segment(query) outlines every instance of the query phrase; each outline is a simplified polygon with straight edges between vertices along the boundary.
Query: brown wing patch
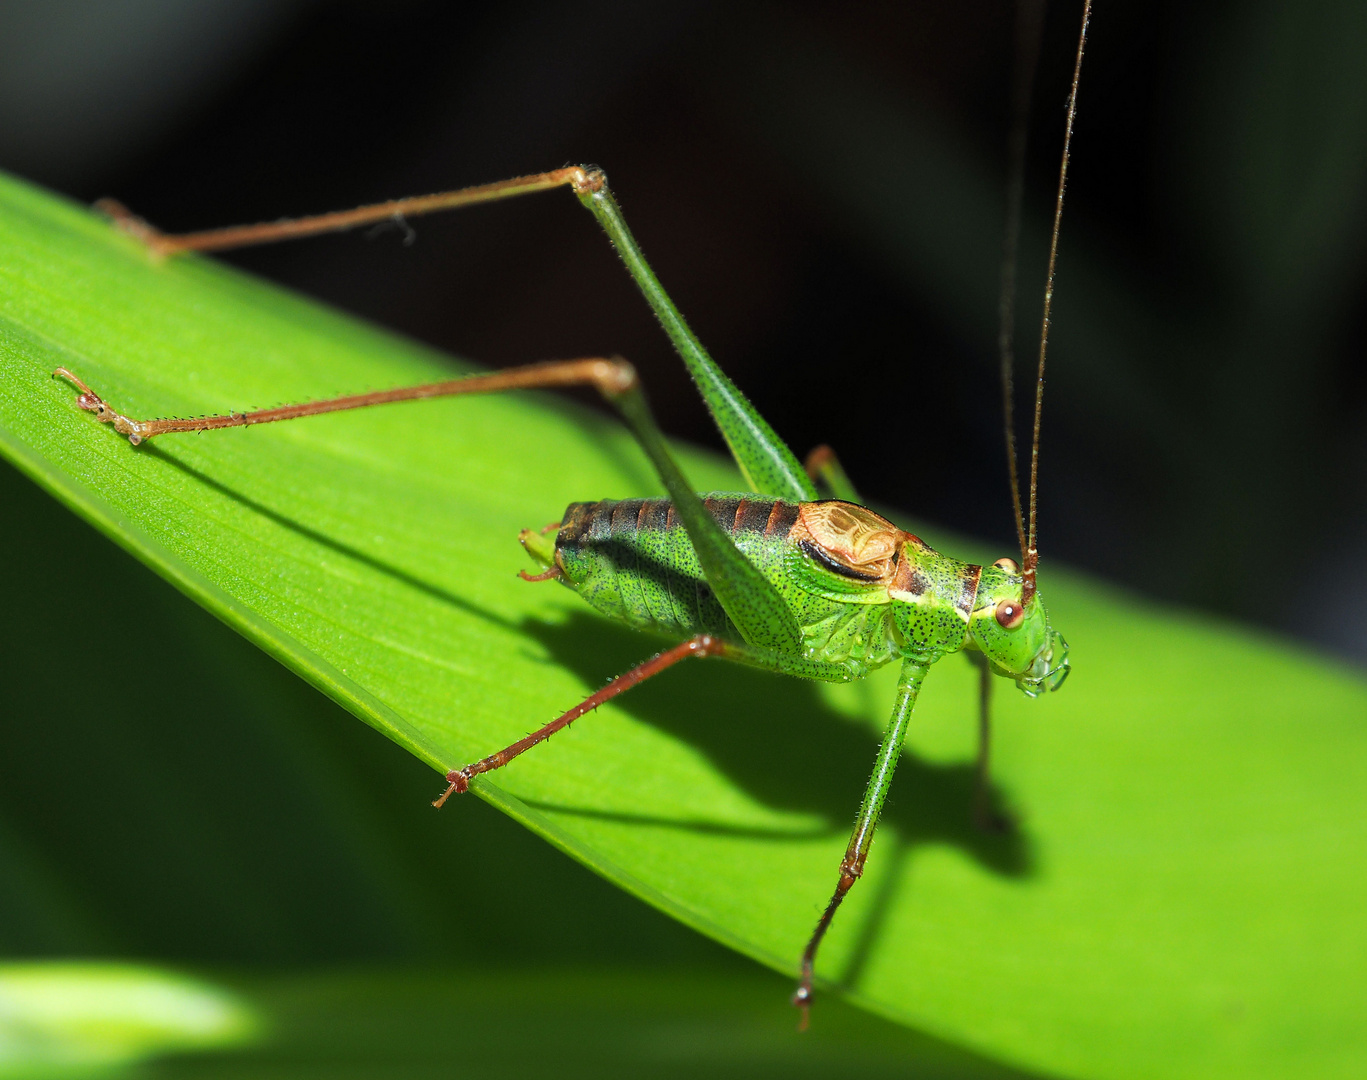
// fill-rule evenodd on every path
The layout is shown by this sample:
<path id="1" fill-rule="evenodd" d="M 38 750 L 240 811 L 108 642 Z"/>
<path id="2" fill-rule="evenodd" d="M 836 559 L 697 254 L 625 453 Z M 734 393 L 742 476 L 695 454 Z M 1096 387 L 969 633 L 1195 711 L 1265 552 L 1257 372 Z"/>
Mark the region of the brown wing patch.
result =
<path id="1" fill-rule="evenodd" d="M 832 570 L 845 576 L 869 582 L 890 582 L 896 570 L 899 548 L 910 536 L 880 516 L 860 506 L 837 500 L 801 504 L 789 537 L 805 551 Z"/>
<path id="2" fill-rule="evenodd" d="M 975 605 L 982 572 L 982 566 L 969 564 L 962 567 L 959 571 L 959 590 L 954 602 L 956 609 L 966 622 L 970 620 Z"/>

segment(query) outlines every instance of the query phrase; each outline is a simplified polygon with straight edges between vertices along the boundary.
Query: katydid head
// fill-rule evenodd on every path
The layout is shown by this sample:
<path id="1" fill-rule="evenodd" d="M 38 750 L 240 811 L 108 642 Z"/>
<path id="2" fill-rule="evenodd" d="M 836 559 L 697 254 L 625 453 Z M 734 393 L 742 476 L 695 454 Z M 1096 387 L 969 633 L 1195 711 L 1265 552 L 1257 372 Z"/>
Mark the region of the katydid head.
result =
<path id="1" fill-rule="evenodd" d="M 976 601 L 969 623 L 969 637 L 985 656 L 996 673 L 1013 679 L 1027 696 L 1036 697 L 1046 690 L 1055 690 L 1061 686 L 1069 672 L 1068 647 L 1065 638 L 1050 626 L 1047 612 L 1038 591 L 1022 604 L 1022 577 L 1014 560 L 1003 559 L 982 570 Z"/>

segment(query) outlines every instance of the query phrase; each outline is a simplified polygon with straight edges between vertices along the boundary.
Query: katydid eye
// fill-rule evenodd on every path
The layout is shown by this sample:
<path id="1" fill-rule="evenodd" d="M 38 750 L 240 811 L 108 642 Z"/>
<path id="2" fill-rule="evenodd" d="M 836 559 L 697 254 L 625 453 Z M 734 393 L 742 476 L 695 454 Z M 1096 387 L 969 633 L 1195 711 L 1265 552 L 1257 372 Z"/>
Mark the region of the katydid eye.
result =
<path id="1" fill-rule="evenodd" d="M 1004 557 L 994 561 L 993 566 L 1013 574 L 1018 573 L 1019 569 L 1018 564 L 1012 559 L 1008 557 Z"/>
<path id="2" fill-rule="evenodd" d="M 997 605 L 995 611 L 995 617 L 1001 627 L 1007 630 L 1013 630 L 1019 627 L 1023 621 L 1024 615 L 1023 606 L 1016 600 L 1002 600 Z"/>

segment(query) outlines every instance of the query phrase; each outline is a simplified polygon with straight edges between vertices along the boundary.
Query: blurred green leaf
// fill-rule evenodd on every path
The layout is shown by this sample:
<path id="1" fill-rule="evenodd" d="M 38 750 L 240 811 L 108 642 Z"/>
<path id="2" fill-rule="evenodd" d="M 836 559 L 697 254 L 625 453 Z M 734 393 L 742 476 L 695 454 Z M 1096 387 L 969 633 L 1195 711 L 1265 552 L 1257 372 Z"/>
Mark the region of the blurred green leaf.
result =
<path id="1" fill-rule="evenodd" d="M 825 975 L 870 1009 L 1006 1061 L 1067 1076 L 1348 1076 L 1364 1062 L 1361 981 L 1367 938 L 1361 907 L 1367 828 L 1354 810 L 1367 777 L 1367 684 L 1286 644 L 1146 604 L 1052 568 L 1042 584 L 1056 621 L 1074 644 L 1075 675 L 1063 692 L 1036 703 L 999 691 L 998 789 L 1021 823 L 1008 837 L 982 837 L 968 826 L 974 680 L 967 665 L 952 658 L 930 677 L 868 874 L 842 911 L 821 958 Z M 133 447 L 75 407 L 73 392 L 48 374 L 64 363 L 130 415 L 193 414 L 396 385 L 449 371 L 449 361 L 197 258 L 158 264 L 91 215 L 11 182 L 0 191 L 0 447 L 19 468 L 226 622 L 439 771 L 497 749 L 651 651 L 655 644 L 595 618 L 560 587 L 519 582 L 516 530 L 554 519 L 569 500 L 651 494 L 660 488 L 623 432 L 599 417 L 543 397 L 440 401 Z M 479 787 L 482 796 L 611 880 L 718 940 L 789 972 L 830 889 L 890 696 L 891 671 L 852 687 L 822 687 L 701 663 L 641 688 Z M 68 618 L 113 620 L 130 636 L 155 617 L 90 580 L 86 607 Z M 699 489 L 735 486 L 734 474 L 711 458 L 690 452 L 686 465 Z"/>
<path id="2" fill-rule="evenodd" d="M 353 1076 L 448 1076 L 453 1067 L 491 1077 L 694 1077 L 702 1067 L 716 1077 L 818 1077 L 849 1070 L 863 1077 L 902 1076 L 913 1061 L 923 1074 L 946 1078 L 1020 1076 L 832 1001 L 824 1008 L 821 1027 L 806 1038 L 796 1038 L 781 979 L 768 974 L 689 970 L 654 973 L 632 968 L 455 970 L 377 968 L 192 976 L 144 965 L 60 962 L 0 965 L 0 1078 L 70 1080 L 94 1076 L 291 1078 Z"/>
<path id="3" fill-rule="evenodd" d="M 340 969 L 326 972 L 220 976 L 220 980 L 262 1016 L 270 1034 L 252 1044 L 216 1053 L 182 1053 L 160 1061 L 143 1074 L 158 1078 L 239 1077 L 260 1080 L 347 1076 L 447 1077 L 453 1074 L 517 1078 L 677 1077 L 796 1078 L 853 1075 L 870 1078 L 906 1076 L 910 1067 L 923 1077 L 1009 1079 L 1022 1075 L 961 1054 L 832 999 L 812 1037 L 797 1037 L 782 980 L 765 972 L 653 971 L 613 967 L 571 971 L 546 967 L 486 969 L 459 966 L 452 970 Z"/>
<path id="4" fill-rule="evenodd" d="M 119 964 L 0 964 L 0 1077 L 22 1080 L 100 1075 L 173 1051 L 220 1049 L 254 1041 L 258 1022 L 252 1011 L 232 994 L 199 980 L 142 966 Z"/>

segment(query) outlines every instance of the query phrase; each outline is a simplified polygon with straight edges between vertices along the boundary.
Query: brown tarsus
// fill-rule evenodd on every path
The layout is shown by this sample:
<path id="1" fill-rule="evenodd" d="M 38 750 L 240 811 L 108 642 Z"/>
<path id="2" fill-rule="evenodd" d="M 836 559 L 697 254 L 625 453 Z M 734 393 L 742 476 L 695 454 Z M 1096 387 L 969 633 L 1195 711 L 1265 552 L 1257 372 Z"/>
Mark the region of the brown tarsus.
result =
<path id="1" fill-rule="evenodd" d="M 846 894 L 862 874 L 869 850 L 862 833 L 857 833 L 851 839 L 841 863 L 837 885 L 802 955 L 799 984 L 792 998 L 792 1004 L 800 1009 L 799 1031 L 807 1031 L 809 1024 L 813 990 L 814 964 L 816 954 L 825 934 Z"/>

